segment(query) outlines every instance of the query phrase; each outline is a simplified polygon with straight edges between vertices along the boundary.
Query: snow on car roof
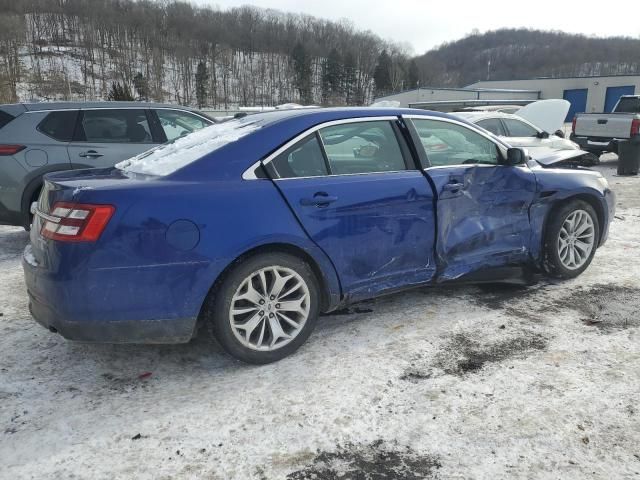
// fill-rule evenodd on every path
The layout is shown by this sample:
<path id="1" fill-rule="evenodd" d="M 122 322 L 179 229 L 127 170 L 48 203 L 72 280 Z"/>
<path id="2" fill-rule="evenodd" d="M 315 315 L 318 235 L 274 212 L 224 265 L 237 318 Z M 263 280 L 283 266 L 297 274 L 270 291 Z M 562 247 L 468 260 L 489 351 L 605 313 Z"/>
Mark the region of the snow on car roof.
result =
<path id="1" fill-rule="evenodd" d="M 172 142 L 164 144 L 116 164 L 116 168 L 127 172 L 161 176 L 169 175 L 191 163 L 218 149 L 223 147 L 261 128 L 262 122 L 252 121 L 246 118 L 211 125 L 180 138 Z"/>

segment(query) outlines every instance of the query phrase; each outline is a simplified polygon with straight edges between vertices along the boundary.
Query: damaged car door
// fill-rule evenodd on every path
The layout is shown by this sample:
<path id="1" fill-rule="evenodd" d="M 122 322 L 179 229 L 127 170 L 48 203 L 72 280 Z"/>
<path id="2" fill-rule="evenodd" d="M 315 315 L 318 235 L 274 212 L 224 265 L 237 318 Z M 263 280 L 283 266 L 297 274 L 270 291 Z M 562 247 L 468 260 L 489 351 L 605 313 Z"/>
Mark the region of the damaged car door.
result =
<path id="1" fill-rule="evenodd" d="M 536 187 L 535 176 L 526 165 L 508 166 L 504 160 L 507 151 L 487 135 L 463 123 L 445 119 L 426 119 L 417 116 L 409 119 L 411 131 L 423 162 L 424 171 L 433 184 L 437 199 L 437 225 L 436 258 L 438 265 L 437 281 L 450 280 L 489 268 L 521 264 L 527 261 L 530 248 L 531 228 L 529 218 L 529 208 L 535 197 Z"/>
<path id="2" fill-rule="evenodd" d="M 343 292 L 352 300 L 368 298 L 382 291 L 430 281 L 435 273 L 434 247 L 435 216 L 433 191 L 423 174 L 415 165 L 398 127 L 398 117 L 375 117 L 339 121 L 312 129 L 286 144 L 263 162 L 267 171 L 310 237 L 330 258 L 339 276 Z"/>

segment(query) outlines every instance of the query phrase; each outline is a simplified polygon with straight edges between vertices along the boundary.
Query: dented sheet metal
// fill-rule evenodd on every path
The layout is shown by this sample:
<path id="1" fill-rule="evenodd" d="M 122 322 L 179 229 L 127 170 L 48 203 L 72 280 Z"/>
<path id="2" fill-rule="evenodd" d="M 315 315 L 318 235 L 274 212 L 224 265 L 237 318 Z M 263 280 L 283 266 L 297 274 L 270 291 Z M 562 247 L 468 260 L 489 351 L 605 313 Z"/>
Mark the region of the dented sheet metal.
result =
<path id="1" fill-rule="evenodd" d="M 437 226 L 436 259 L 438 266 L 437 281 L 452 280 L 488 267 L 526 261 L 530 245 L 529 208 L 536 194 L 535 178 L 530 168 L 482 165 L 460 165 L 443 168 L 431 168 L 426 171 L 437 192 Z"/>

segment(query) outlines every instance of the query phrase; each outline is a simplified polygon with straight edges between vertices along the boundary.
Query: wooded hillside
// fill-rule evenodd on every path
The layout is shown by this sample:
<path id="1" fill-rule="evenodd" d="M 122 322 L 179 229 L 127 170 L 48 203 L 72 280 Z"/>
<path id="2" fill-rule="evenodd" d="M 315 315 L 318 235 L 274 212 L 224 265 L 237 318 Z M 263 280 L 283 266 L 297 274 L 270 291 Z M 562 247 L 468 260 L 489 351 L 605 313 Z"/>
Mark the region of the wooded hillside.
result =
<path id="1" fill-rule="evenodd" d="M 199 8 L 177 0 L 0 0 L 0 103 L 34 100 L 142 99 L 224 109 L 246 106 L 274 105 L 291 102 L 327 105 L 367 105 L 374 97 L 422 85 L 438 87 L 461 87 L 483 79 L 503 80 L 541 76 L 554 76 L 640 73 L 640 40 L 625 38 L 598 39 L 564 33 L 506 29 L 480 34 L 476 33 L 412 59 L 404 48 L 381 39 L 373 33 L 359 31 L 350 24 L 250 7 L 227 9 Z"/>
<path id="2" fill-rule="evenodd" d="M 120 82 L 138 98 L 220 108 L 236 105 L 271 105 L 288 102 L 334 104 L 362 104 L 371 101 L 375 86 L 376 65 L 382 52 L 385 71 L 377 71 L 386 89 L 402 88 L 409 70 L 407 56 L 396 46 L 388 44 L 372 33 L 356 31 L 350 24 L 332 22 L 311 17 L 249 7 L 221 10 L 195 7 L 187 3 L 173 1 L 155 2 L 148 0 L 0 0 L 0 102 L 33 99 L 106 99 L 114 82 Z"/>
<path id="3" fill-rule="evenodd" d="M 472 34 L 460 40 L 445 44 L 415 59 L 420 70 L 421 83 L 430 86 L 456 87 L 465 86 L 481 80 L 504 80 L 546 77 L 634 74 L 640 73 L 640 39 L 615 37 L 607 38 L 593 38 L 582 35 L 522 29 L 502 29 L 482 34 Z"/>

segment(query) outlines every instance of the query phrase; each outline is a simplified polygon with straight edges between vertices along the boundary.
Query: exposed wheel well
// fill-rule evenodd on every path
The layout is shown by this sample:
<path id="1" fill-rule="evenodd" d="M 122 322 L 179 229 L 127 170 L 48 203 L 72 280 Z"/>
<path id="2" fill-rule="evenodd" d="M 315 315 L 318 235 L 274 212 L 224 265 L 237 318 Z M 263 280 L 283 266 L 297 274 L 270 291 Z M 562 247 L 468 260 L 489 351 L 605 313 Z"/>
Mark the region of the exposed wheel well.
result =
<path id="1" fill-rule="evenodd" d="M 249 258 L 255 256 L 265 253 L 272 253 L 277 252 L 286 253 L 297 257 L 309 264 L 317 280 L 320 291 L 320 312 L 324 311 L 328 308 L 330 295 L 327 282 L 319 267 L 313 258 L 301 248 L 289 244 L 273 243 L 259 246 L 245 252 L 229 264 L 218 277 L 210 289 L 200 311 L 199 322 L 202 320 L 202 313 L 208 304 L 211 296 L 215 294 L 217 287 L 221 284 L 232 269 L 239 264 Z"/>
<path id="2" fill-rule="evenodd" d="M 550 210 L 545 221 L 545 226 L 542 238 L 543 243 L 546 235 L 546 228 L 554 213 L 563 205 L 574 200 L 581 200 L 587 203 L 593 207 L 597 215 L 600 228 L 600 238 L 598 238 L 598 244 L 600 243 L 604 230 L 602 227 L 604 224 L 604 209 L 602 205 L 595 196 L 587 194 L 579 194 L 561 200 L 556 202 Z"/>
<path id="3" fill-rule="evenodd" d="M 31 214 L 30 211 L 31 204 L 33 201 L 37 201 L 41 190 L 43 186 L 43 180 L 41 176 L 40 178 L 33 181 L 29 184 L 23 193 L 23 196 L 21 204 L 21 218 L 23 223 L 23 227 L 28 230 L 30 227 Z"/>

